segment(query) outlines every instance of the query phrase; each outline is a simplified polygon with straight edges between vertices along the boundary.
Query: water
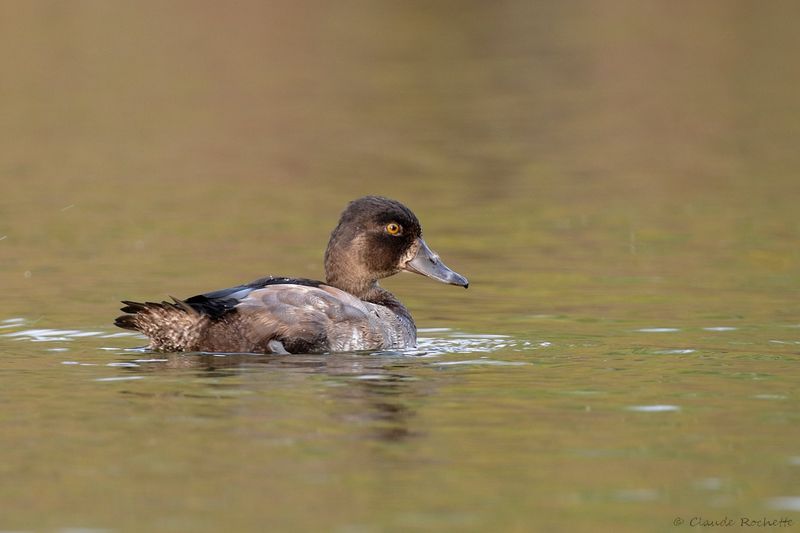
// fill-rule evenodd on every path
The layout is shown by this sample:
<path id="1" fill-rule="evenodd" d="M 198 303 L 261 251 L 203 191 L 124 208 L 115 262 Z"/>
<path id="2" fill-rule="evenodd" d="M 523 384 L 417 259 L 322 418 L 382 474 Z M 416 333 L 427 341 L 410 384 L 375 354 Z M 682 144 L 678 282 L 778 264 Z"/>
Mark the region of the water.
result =
<path id="1" fill-rule="evenodd" d="M 98 3 L 5 2 L 0 8 L 0 146 L 0 286 L 4 295 L 0 316 L 0 531 L 673 531 L 692 528 L 692 520 L 800 520 L 800 412 L 797 391 L 800 342 L 799 152 L 800 70 L 790 59 L 800 50 L 796 6 L 789 3 L 578 2 L 563 4 L 453 2 L 298 4 Z M 184 297 L 274 274 L 319 278 L 326 239 L 346 201 L 372 192 L 404 200 L 420 216 L 428 243 L 472 283 L 467 291 L 406 274 L 384 283 L 408 305 L 421 329 L 419 347 L 408 352 L 282 357 L 151 353 L 138 349 L 146 340 L 111 327 L 120 300 Z"/>

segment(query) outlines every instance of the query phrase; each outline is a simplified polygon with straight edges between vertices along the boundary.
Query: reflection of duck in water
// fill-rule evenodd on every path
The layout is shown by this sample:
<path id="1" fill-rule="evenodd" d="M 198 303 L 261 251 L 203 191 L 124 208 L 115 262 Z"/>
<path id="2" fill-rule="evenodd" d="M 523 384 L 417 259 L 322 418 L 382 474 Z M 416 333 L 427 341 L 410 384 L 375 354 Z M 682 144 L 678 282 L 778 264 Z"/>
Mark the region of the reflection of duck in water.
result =
<path id="1" fill-rule="evenodd" d="M 266 277 L 247 284 L 208 293 L 169 303 L 141 303 L 125 301 L 124 314 L 117 318 L 115 324 L 120 327 L 139 331 L 150 337 L 149 348 L 162 351 L 308 353 L 409 348 L 416 344 L 416 327 L 408 310 L 388 291 L 380 287 L 376 281 L 404 270 L 421 274 L 446 283 L 467 287 L 468 280 L 446 267 L 424 241 L 420 224 L 413 212 L 399 202 L 369 195 L 354 201 L 347 206 L 331 236 L 325 255 L 326 282 L 282 277 Z"/>
<path id="2" fill-rule="evenodd" d="M 126 352 L 119 362 L 133 364 L 119 369 L 126 374 L 136 375 L 178 372 L 172 376 L 182 381 L 191 376 L 178 390 L 170 387 L 122 389 L 123 394 L 146 398 L 179 396 L 211 401 L 219 409 L 233 409 L 238 420 L 253 420 L 246 410 L 253 410 L 253 416 L 260 420 L 273 410 L 264 408 L 265 403 L 271 405 L 277 395 L 289 394 L 285 408 L 304 410 L 307 398 L 324 399 L 324 411 L 336 428 L 350 436 L 355 434 L 362 438 L 395 443 L 420 434 L 415 421 L 417 400 L 433 393 L 435 384 L 415 378 L 414 366 L 427 366 L 426 360 L 383 354 L 314 354 L 279 356 L 268 354 L 193 354 L 190 358 L 180 353 L 168 353 L 161 357 L 144 361 L 130 359 L 130 353 Z M 268 387 L 272 393 L 261 396 L 262 401 L 220 405 L 219 399 L 234 391 L 253 391 Z M 253 430 L 249 422 L 244 431 Z M 241 380 L 244 375 L 250 376 L 246 381 Z M 331 383 L 346 385 L 331 387 Z M 304 429 L 298 427 L 301 437 Z"/>

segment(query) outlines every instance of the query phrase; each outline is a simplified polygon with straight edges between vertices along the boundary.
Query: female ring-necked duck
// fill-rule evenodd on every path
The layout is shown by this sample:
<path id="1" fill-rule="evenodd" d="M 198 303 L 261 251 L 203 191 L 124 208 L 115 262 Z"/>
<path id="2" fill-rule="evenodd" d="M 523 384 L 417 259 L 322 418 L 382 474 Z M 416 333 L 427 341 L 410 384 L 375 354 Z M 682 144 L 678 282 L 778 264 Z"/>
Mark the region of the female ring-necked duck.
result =
<path id="1" fill-rule="evenodd" d="M 331 235 L 324 257 L 326 281 L 270 276 L 246 284 L 171 302 L 143 303 L 123 301 L 125 314 L 115 320 L 118 327 L 140 331 L 151 339 L 148 348 L 161 351 L 244 352 L 254 353 L 311 353 L 410 348 L 416 344 L 416 326 L 406 307 L 389 292 L 378 285 L 378 280 L 403 271 L 415 272 L 445 283 L 468 287 L 468 280 L 447 267 L 423 240 L 420 223 L 412 211 L 399 202 L 382 197 L 368 196 L 350 202 Z"/>

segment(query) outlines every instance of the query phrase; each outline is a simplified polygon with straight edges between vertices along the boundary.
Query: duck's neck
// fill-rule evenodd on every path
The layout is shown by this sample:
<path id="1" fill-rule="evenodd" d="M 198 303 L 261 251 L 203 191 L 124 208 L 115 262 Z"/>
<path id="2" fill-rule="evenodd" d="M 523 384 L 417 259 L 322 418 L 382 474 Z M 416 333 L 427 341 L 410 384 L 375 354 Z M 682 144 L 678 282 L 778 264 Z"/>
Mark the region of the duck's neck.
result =
<path id="1" fill-rule="evenodd" d="M 407 308 L 389 291 L 379 286 L 378 282 L 374 282 L 370 288 L 366 292 L 359 294 L 349 291 L 349 292 L 363 301 L 368 302 L 388 308 L 394 313 L 400 317 L 407 320 L 414 328 L 414 322 Z"/>
<path id="2" fill-rule="evenodd" d="M 339 226 L 334 230 L 325 253 L 325 265 L 326 283 L 349 293 L 363 300 L 377 294 L 376 290 L 380 290 L 377 281 L 377 277 L 371 274 L 360 259 L 358 252 L 358 241 L 342 234 Z"/>
<path id="3" fill-rule="evenodd" d="M 377 280 L 365 280 L 344 275 L 337 275 L 328 273 L 326 276 L 326 282 L 327 284 L 342 290 L 364 301 L 373 301 L 373 299 L 378 298 L 382 292 L 387 292 L 378 285 Z"/>
<path id="4" fill-rule="evenodd" d="M 408 312 L 401 302 L 389 291 L 383 288 L 379 285 L 377 280 L 359 276 L 345 275 L 354 271 L 346 269 L 326 269 L 326 283 L 332 286 L 342 290 L 364 301 L 387 307 L 401 314 L 408 315 Z"/>
<path id="5" fill-rule="evenodd" d="M 388 308 L 396 315 L 407 323 L 411 329 L 415 331 L 414 321 L 406 307 L 389 291 L 381 287 L 376 280 L 372 280 L 365 282 L 358 278 L 345 276 L 338 276 L 329 271 L 326 277 L 326 283 L 349 293 L 363 301 L 368 302 Z"/>

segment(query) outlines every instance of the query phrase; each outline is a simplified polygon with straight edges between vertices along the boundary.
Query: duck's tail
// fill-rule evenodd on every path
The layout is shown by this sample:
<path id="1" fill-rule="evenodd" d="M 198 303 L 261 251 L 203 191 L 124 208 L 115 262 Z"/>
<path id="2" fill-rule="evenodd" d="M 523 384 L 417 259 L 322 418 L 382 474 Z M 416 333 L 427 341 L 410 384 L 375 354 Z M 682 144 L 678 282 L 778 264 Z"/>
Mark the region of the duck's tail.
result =
<path id="1" fill-rule="evenodd" d="M 122 301 L 126 305 L 120 310 L 127 313 L 116 318 L 115 325 L 122 328 L 138 331 L 150 338 L 149 348 L 166 352 L 195 350 L 201 335 L 208 324 L 208 317 L 198 312 L 186 303 L 173 297 L 173 303 L 164 301 L 160 303 L 152 302 L 143 303 L 128 301 Z"/>

